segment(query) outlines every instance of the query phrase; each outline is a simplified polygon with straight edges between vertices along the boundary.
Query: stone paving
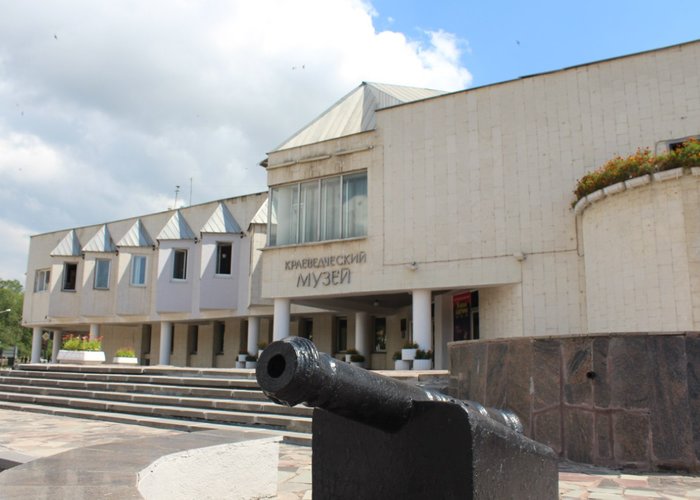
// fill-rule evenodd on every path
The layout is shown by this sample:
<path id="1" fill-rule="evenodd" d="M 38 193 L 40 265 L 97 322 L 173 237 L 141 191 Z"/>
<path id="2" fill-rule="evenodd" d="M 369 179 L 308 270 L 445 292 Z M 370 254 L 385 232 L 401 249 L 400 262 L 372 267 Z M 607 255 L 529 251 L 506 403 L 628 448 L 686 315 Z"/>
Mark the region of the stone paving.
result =
<path id="1" fill-rule="evenodd" d="M 178 435 L 179 431 L 157 429 L 141 426 L 72 418 L 0 409 L 0 452 L 9 451 L 35 458 L 45 457 L 80 447 L 148 437 Z M 618 471 L 568 462 L 560 464 L 559 485 L 559 496 L 563 499 L 659 499 L 700 498 L 700 476 L 677 474 L 641 474 Z M 278 471 L 278 500 L 311 500 L 311 449 L 307 447 L 281 444 Z"/>

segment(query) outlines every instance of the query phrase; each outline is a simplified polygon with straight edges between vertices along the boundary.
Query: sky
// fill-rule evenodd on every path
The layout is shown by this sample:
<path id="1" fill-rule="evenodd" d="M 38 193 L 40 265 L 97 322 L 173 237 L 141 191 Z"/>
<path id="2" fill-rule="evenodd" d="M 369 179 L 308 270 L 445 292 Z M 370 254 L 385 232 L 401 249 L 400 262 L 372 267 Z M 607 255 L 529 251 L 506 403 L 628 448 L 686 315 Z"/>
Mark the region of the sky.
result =
<path id="1" fill-rule="evenodd" d="M 364 80 L 452 91 L 495 83 L 524 76 L 698 39 L 697 0 L 661 3 L 642 0 L 537 1 L 405 0 L 190 0 L 70 0 L 54 1 L 3 0 L 0 18 L 0 236 L 0 279 L 25 279 L 30 235 L 117 220 L 174 208 L 176 186 L 180 186 L 177 207 L 266 190 L 266 171 L 258 165 L 265 155 Z"/>

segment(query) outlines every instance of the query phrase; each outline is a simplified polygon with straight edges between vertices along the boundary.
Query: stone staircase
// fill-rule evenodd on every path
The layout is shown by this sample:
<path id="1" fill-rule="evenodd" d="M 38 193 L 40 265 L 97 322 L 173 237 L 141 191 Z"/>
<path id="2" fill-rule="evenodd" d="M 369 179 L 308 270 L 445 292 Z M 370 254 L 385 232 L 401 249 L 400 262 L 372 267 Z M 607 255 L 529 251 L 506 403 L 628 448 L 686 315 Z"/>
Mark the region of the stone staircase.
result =
<path id="1" fill-rule="evenodd" d="M 258 387 L 253 370 L 231 369 L 197 369 L 193 368 L 103 365 L 89 366 L 83 365 L 23 364 L 12 370 L 0 370 L 0 408 L 28 411 L 143 425 L 187 431 L 220 429 L 235 426 L 238 430 L 248 428 L 252 431 L 280 435 L 287 441 L 302 444 L 310 444 L 311 421 L 312 409 L 304 406 L 286 407 L 273 403 L 267 399 Z"/>

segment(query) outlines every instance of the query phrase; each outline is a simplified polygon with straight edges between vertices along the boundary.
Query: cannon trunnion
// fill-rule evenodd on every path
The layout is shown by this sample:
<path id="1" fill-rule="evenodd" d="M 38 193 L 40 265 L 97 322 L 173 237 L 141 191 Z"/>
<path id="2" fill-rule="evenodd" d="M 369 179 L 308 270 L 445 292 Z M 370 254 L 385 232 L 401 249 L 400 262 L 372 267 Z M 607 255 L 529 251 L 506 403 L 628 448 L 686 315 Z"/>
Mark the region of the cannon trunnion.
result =
<path id="1" fill-rule="evenodd" d="M 313 464 L 312 473 L 314 499 L 417 499 L 522 498 L 545 499 L 557 497 L 558 487 L 557 457 L 551 449 L 524 436 L 520 422 L 514 414 L 505 410 L 487 409 L 475 402 L 458 400 L 441 393 L 389 378 L 337 360 L 317 350 L 312 342 L 296 336 L 272 343 L 262 352 L 256 370 L 257 381 L 268 397 L 281 404 L 295 405 L 303 402 L 315 408 L 312 427 Z"/>

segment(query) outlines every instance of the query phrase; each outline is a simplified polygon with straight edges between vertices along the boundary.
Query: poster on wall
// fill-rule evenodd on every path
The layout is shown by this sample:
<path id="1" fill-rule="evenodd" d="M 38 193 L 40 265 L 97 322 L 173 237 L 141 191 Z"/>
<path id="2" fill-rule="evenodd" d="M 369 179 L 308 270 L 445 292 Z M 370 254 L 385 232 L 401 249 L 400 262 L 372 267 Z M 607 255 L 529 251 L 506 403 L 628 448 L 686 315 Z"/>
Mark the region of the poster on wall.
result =
<path id="1" fill-rule="evenodd" d="M 466 292 L 453 296 L 453 341 L 468 340 L 471 338 L 471 300 L 472 296 L 471 292 Z"/>

